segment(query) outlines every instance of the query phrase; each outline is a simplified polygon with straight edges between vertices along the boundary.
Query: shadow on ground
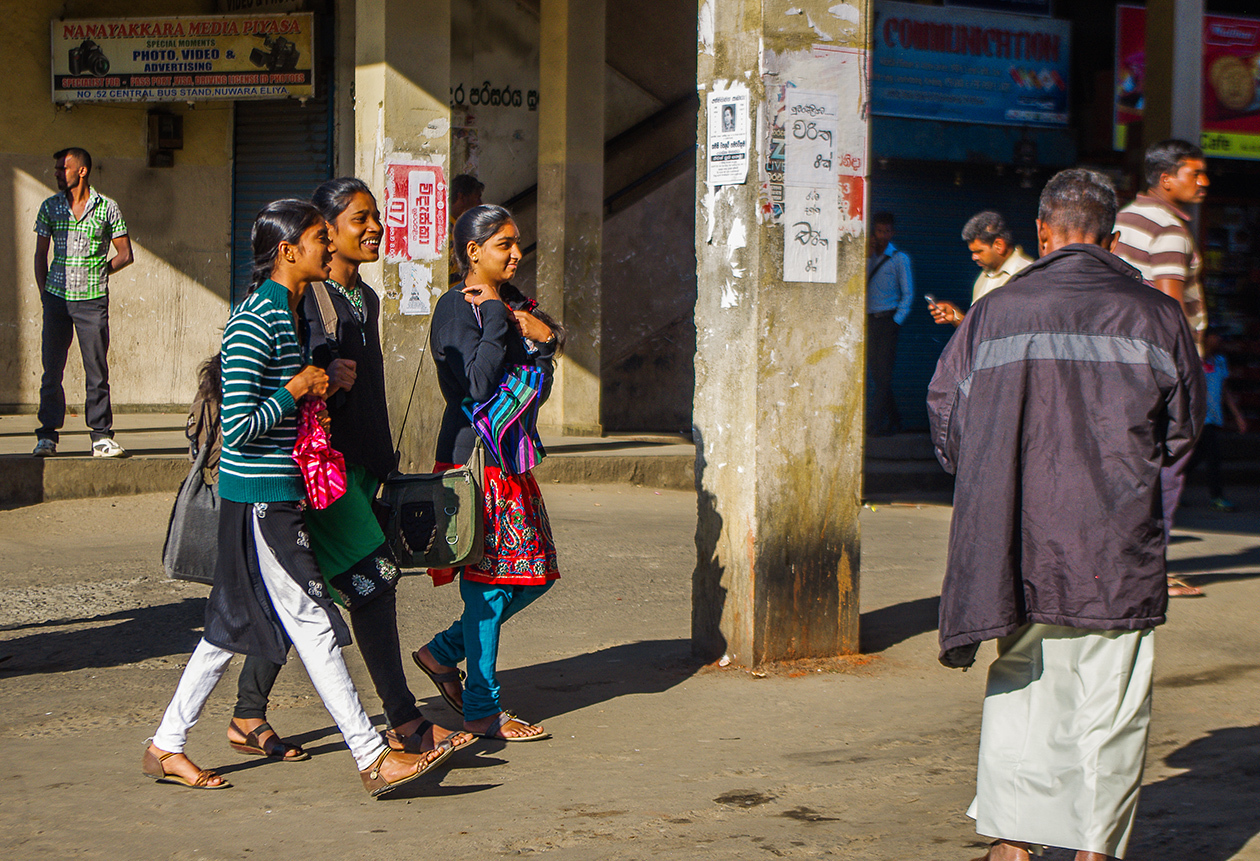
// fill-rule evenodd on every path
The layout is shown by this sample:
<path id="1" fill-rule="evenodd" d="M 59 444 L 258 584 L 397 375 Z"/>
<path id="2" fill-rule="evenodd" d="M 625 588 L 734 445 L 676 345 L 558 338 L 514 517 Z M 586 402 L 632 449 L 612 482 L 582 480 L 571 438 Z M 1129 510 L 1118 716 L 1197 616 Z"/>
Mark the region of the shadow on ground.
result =
<path id="1" fill-rule="evenodd" d="M 1140 796 L 1138 819 L 1128 856 L 1153 861 L 1225 861 L 1235 857 L 1260 830 L 1260 771 L 1260 726 L 1220 728 L 1174 751 L 1164 760 L 1168 766 L 1188 770 L 1144 787 Z"/>
<path id="2" fill-rule="evenodd" d="M 185 598 L 178 602 L 138 608 L 92 617 L 48 621 L 7 627 L 6 632 L 26 632 L 20 636 L 0 641 L 0 655 L 9 656 L 0 666 L 0 677 L 113 667 L 155 658 L 178 656 L 182 662 L 192 651 L 201 637 L 206 601 L 204 597 Z"/>
<path id="3" fill-rule="evenodd" d="M 938 629 L 940 599 L 938 595 L 901 603 L 862 614 L 860 622 L 860 651 L 864 654 L 878 653 L 920 634 Z"/>
<path id="4" fill-rule="evenodd" d="M 705 665 L 702 659 L 692 656 L 690 639 L 681 638 L 627 643 L 543 663 L 498 672 L 504 708 L 532 721 L 540 721 L 626 696 L 661 693 L 689 679 Z M 432 693 L 428 704 L 435 707 L 442 702 L 430 688 L 416 691 L 422 697 Z"/>

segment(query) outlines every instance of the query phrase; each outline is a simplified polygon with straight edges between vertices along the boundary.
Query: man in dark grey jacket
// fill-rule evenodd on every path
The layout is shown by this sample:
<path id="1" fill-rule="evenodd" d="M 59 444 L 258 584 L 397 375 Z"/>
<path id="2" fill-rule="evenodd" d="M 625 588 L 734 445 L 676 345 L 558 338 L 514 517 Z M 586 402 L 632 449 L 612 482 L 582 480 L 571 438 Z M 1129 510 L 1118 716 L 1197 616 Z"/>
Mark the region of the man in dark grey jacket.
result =
<path id="1" fill-rule="evenodd" d="M 941 355 L 928 395 L 934 445 L 943 467 L 957 475 L 947 571 L 942 592 L 940 627 L 941 661 L 949 666 L 970 666 L 980 641 L 997 638 L 998 657 L 990 668 L 982 725 L 976 799 L 969 811 L 980 833 L 996 839 L 986 859 L 1024 861 L 1035 844 L 1076 849 L 1078 861 L 1122 857 L 1133 826 L 1149 722 L 1154 627 L 1164 622 L 1167 605 L 1159 469 L 1188 455 L 1205 418 L 1204 379 L 1190 331 L 1178 303 L 1142 284 L 1137 271 L 1110 253 L 1117 202 L 1110 181 L 1089 170 L 1067 170 L 1050 179 L 1041 197 L 1037 225 L 1041 258 L 974 306 Z"/>

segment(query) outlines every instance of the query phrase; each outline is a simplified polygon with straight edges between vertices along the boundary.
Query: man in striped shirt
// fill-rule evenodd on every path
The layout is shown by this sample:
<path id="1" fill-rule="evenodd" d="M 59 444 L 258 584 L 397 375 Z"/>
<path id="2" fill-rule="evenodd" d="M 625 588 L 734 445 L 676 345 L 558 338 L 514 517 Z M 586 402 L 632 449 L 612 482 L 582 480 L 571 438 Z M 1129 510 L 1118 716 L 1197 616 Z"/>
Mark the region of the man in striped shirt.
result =
<path id="1" fill-rule="evenodd" d="M 1204 154 L 1198 146 L 1184 140 L 1170 139 L 1152 145 L 1146 150 L 1144 167 L 1148 189 L 1118 214 L 1115 225 L 1120 238 L 1113 252 L 1140 271 L 1143 281 L 1180 302 L 1201 353 L 1207 319 L 1201 279 L 1202 259 L 1191 229 L 1191 216 L 1184 207 L 1203 202 L 1209 185 Z M 1184 462 L 1161 469 L 1161 479 L 1165 535 L 1167 539 L 1185 483 Z M 1169 577 L 1169 597 L 1198 597 L 1204 594 L 1201 590 L 1175 577 Z"/>
<path id="2" fill-rule="evenodd" d="M 1115 222 L 1121 239 L 1115 253 L 1140 271 L 1145 281 L 1181 303 L 1198 343 L 1207 324 L 1201 279 L 1202 259 L 1191 229 L 1191 216 L 1184 207 L 1203 202 L 1209 185 L 1204 155 L 1200 148 L 1186 141 L 1171 139 L 1149 146 L 1145 156 L 1145 174 L 1149 189 L 1120 211 Z"/>
<path id="3" fill-rule="evenodd" d="M 93 456 L 118 458 L 126 453 L 113 439 L 107 356 L 109 342 L 107 278 L 133 262 L 133 255 L 127 228 L 116 202 L 92 190 L 88 180 L 93 160 L 86 150 L 74 147 L 56 152 L 56 181 L 60 192 L 42 202 L 34 227 L 37 234 L 34 268 L 43 306 L 42 365 L 36 456 L 46 457 L 55 453 L 66 410 L 63 377 L 71 340 L 77 335 L 86 378 L 85 419 L 91 431 Z M 108 257 L 111 243 L 116 253 Z"/>

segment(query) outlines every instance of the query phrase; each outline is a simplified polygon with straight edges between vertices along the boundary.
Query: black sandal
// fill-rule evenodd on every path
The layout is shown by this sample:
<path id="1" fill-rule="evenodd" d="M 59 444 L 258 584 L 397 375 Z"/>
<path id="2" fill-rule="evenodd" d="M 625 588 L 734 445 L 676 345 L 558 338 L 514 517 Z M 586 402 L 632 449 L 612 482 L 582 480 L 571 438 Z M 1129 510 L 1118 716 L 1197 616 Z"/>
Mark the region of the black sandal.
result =
<path id="1" fill-rule="evenodd" d="M 463 715 L 463 708 L 462 703 L 456 701 L 447 691 L 443 685 L 456 682 L 462 686 L 467 674 L 459 669 L 440 673 L 430 670 L 420 658 L 418 649 L 412 655 L 414 662 L 432 681 L 447 704 L 459 714 Z"/>
<path id="2" fill-rule="evenodd" d="M 287 762 L 297 762 L 309 760 L 311 756 L 298 745 L 283 741 L 271 726 L 265 722 L 247 733 L 242 726 L 238 726 L 235 718 L 230 721 L 229 728 L 244 735 L 244 742 L 236 742 L 229 739 L 229 745 L 233 750 L 247 755 L 264 756 L 275 760 Z M 261 742 L 261 736 L 269 731 L 276 737 L 270 746 L 264 748 Z"/>

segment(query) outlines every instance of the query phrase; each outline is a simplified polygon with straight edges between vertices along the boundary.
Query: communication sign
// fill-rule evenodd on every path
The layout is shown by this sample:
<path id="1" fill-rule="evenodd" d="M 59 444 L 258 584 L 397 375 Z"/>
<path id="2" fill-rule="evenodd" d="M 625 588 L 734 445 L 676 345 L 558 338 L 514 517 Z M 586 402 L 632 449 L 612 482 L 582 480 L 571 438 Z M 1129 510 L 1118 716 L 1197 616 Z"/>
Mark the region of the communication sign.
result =
<path id="1" fill-rule="evenodd" d="M 315 95 L 313 64 L 313 13 L 277 15 L 191 16 L 114 19 L 53 20 L 52 25 L 52 98 L 55 103 L 136 101 L 150 102 L 255 99 L 307 98 Z"/>
<path id="2" fill-rule="evenodd" d="M 880 2 L 876 6 L 872 84 L 872 112 L 880 115 L 977 123 L 1064 126 L 1068 123 L 1068 87 L 1070 67 L 1070 21 L 896 2 Z"/>
<path id="3" fill-rule="evenodd" d="M 1260 159 L 1260 44 L 1260 19 L 1203 15 L 1203 106 L 1201 146 L 1207 155 L 1236 158 Z M 1146 14 L 1143 7 L 1117 6 L 1117 18 L 1114 146 L 1118 149 L 1126 148 L 1129 124 L 1141 119 L 1144 107 Z"/>

